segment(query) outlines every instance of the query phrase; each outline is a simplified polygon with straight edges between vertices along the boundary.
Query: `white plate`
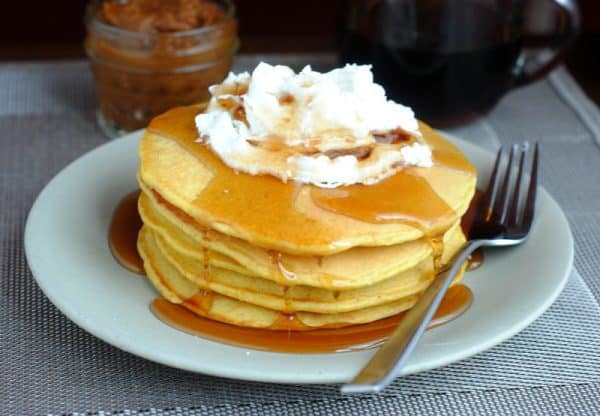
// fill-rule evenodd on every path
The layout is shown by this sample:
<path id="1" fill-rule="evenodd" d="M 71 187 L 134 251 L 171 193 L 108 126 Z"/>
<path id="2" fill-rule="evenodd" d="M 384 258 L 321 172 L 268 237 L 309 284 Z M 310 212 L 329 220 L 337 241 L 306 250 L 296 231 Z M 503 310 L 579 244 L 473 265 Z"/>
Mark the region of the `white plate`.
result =
<path id="1" fill-rule="evenodd" d="M 39 285 L 51 301 L 70 319 L 85 330 L 116 347 L 153 361 L 191 371 L 239 379 L 288 383 L 317 383 L 344 382 L 351 379 L 372 354 L 373 350 L 331 354 L 287 354 L 263 352 L 213 342 L 178 331 L 156 319 L 148 307 L 157 294 L 145 279 L 122 268 L 113 259 L 107 245 L 107 231 L 114 207 L 125 194 L 137 188 L 135 174 L 138 163 L 137 146 L 141 133 L 137 132 L 99 147 L 72 163 L 56 176 L 39 195 L 29 215 L 25 232 L 25 247 L 29 265 Z M 489 348 L 519 332 L 546 310 L 559 294 L 565 283 L 572 265 L 573 241 L 568 224 L 560 208 L 544 189 L 540 189 L 536 219 L 530 239 L 522 246 L 487 253 L 483 267 L 467 274 L 464 281 L 474 292 L 474 303 L 464 315 L 452 322 L 429 331 L 425 334 L 403 372 L 407 374 L 439 367 L 466 358 Z M 494 158 L 490 153 L 466 142 L 453 139 L 477 167 L 482 178 L 487 178 Z"/>

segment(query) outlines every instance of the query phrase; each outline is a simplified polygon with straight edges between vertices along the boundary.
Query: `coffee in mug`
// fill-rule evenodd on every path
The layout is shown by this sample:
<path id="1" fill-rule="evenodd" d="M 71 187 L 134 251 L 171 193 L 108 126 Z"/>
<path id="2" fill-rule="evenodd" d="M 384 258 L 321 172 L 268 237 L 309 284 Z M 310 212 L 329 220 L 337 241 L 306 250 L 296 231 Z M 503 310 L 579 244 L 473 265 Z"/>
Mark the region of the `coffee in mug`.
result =
<path id="1" fill-rule="evenodd" d="M 525 5 L 521 0 L 366 0 L 349 2 L 346 27 L 341 48 L 341 58 L 346 62 L 373 64 L 374 79 L 385 87 L 389 98 L 412 107 L 419 118 L 436 126 L 448 126 L 462 123 L 487 112 L 505 92 L 514 87 L 525 84 L 544 75 L 562 59 L 566 48 L 573 40 L 579 25 L 577 7 L 569 1 L 559 0 L 561 17 L 568 23 L 562 45 L 547 62 L 532 69 L 526 65 L 527 57 L 524 50 L 527 40 L 525 33 Z M 540 7 L 551 0 L 538 0 Z"/>

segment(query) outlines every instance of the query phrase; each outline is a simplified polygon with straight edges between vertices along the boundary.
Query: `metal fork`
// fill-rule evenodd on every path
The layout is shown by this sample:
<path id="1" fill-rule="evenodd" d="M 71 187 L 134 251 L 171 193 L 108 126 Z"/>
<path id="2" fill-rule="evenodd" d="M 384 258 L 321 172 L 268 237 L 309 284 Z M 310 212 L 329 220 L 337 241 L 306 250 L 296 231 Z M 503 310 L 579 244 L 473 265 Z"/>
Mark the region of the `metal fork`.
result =
<path id="1" fill-rule="evenodd" d="M 354 379 L 341 387 L 341 393 L 372 393 L 381 391 L 393 381 L 403 367 L 432 318 L 448 288 L 462 265 L 477 248 L 491 246 L 508 246 L 521 244 L 527 238 L 534 218 L 537 184 L 539 151 L 537 142 L 533 148 L 533 156 L 529 143 L 511 146 L 507 162 L 504 168 L 502 161 L 505 151 L 502 147 L 498 152 L 488 185 L 478 208 L 468 241 L 463 248 L 454 258 L 452 267 L 447 272 L 437 275 L 414 306 L 410 309 L 394 332 Z M 523 198 L 522 192 L 526 159 L 531 159 L 529 166 L 529 183 Z M 519 158 L 516 179 L 513 174 L 513 164 Z"/>

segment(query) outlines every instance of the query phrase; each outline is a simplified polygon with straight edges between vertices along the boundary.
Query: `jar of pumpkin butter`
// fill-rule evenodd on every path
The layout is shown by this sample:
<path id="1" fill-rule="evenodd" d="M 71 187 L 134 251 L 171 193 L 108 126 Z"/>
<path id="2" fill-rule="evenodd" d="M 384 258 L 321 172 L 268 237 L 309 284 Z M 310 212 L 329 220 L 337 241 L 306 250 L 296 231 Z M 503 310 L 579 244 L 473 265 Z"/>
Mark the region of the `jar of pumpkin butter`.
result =
<path id="1" fill-rule="evenodd" d="M 115 137 L 146 126 L 151 118 L 173 107 L 205 101 L 209 98 L 208 86 L 219 83 L 227 76 L 239 45 L 234 7 L 230 0 L 106 0 L 90 2 L 86 12 L 87 35 L 85 41 L 85 48 L 95 77 L 99 124 L 108 136 Z"/>

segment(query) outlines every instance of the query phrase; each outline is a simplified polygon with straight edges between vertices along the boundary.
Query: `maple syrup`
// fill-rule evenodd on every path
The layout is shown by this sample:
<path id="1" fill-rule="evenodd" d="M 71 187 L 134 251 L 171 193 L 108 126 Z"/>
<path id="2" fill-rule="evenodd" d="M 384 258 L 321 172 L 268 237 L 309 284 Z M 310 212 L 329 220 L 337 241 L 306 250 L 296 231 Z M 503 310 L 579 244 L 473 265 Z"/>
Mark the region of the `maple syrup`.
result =
<path id="1" fill-rule="evenodd" d="M 477 209 L 483 197 L 483 192 L 477 189 L 466 212 L 461 219 L 461 227 L 464 233 L 468 238 L 474 223 L 475 217 L 477 214 Z M 472 271 L 479 268 L 483 264 L 485 256 L 482 248 L 477 248 L 469 257 L 466 271 Z"/>
<path id="2" fill-rule="evenodd" d="M 467 266 L 466 271 L 472 271 L 477 269 L 482 266 L 485 256 L 484 257 L 484 252 L 482 248 L 479 248 L 473 252 L 469 257 L 467 260 Z"/>
<path id="3" fill-rule="evenodd" d="M 279 330 L 246 328 L 223 323 L 199 316 L 179 305 L 173 304 L 162 298 L 156 298 L 151 305 L 151 310 L 160 320 L 175 328 L 210 340 L 243 347 L 274 352 L 301 353 L 317 353 L 340 352 L 372 348 L 382 344 L 398 325 L 405 313 L 402 313 L 366 324 L 355 325 L 339 328 L 319 329 L 304 331 L 283 331 Z M 459 284 L 449 289 L 429 326 L 431 328 L 444 324 L 461 315 L 472 304 L 473 296 L 469 288 Z M 283 319 L 294 319 L 292 314 Z"/>
<path id="4" fill-rule="evenodd" d="M 316 205 L 322 208 L 366 222 L 375 223 L 401 222 L 414 226 L 422 230 L 437 229 L 439 223 L 446 224 L 452 221 L 455 215 L 454 211 L 438 196 L 425 179 L 413 173 L 410 168 L 401 170 L 392 176 L 372 185 L 365 185 L 359 184 L 334 188 L 311 188 L 311 196 Z"/>
<path id="5" fill-rule="evenodd" d="M 108 236 L 109 245 L 111 252 L 119 264 L 128 270 L 140 274 L 144 274 L 143 261 L 137 250 L 137 237 L 142 225 L 142 221 L 139 215 L 137 207 L 137 203 L 140 193 L 138 189 L 125 196 L 118 204 L 115 209 L 113 214 Z"/>

